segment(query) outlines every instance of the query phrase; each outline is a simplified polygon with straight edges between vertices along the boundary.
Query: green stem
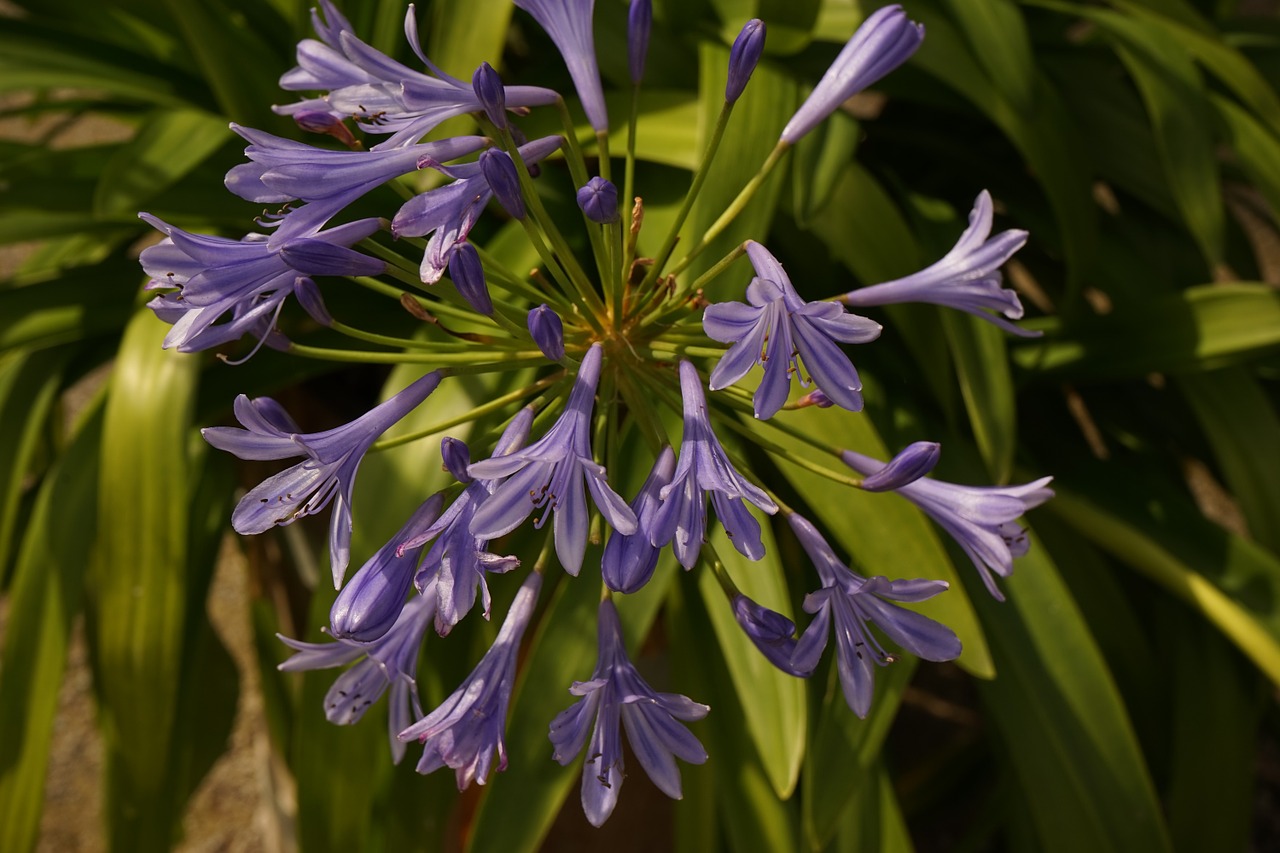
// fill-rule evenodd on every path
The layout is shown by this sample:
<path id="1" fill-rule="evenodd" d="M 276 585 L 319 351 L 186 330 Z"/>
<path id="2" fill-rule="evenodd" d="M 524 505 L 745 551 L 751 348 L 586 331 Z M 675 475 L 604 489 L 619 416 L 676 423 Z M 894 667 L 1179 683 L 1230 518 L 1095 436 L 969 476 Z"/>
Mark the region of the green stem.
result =
<path id="1" fill-rule="evenodd" d="M 291 342 L 287 352 L 303 357 L 340 362 L 380 364 L 429 364 L 447 368 L 444 372 L 450 375 L 499 371 L 546 363 L 546 357 L 538 350 L 526 351 L 477 350 L 474 346 L 454 352 L 440 353 L 368 352 L 316 347 Z"/>

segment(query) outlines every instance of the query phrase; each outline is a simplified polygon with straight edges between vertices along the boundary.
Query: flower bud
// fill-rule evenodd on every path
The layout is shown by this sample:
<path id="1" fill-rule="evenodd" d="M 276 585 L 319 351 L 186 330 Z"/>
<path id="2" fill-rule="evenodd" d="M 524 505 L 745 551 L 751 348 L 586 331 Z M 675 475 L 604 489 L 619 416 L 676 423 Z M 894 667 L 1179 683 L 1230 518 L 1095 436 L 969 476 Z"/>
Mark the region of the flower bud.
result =
<path id="1" fill-rule="evenodd" d="M 467 473 L 467 467 L 471 462 L 469 449 L 464 441 L 448 436 L 441 440 L 441 449 L 442 459 L 445 467 L 460 483 L 471 483 L 473 478 Z"/>
<path id="2" fill-rule="evenodd" d="M 300 305 L 304 310 L 314 321 L 323 326 L 328 327 L 332 325 L 333 320 L 324 303 L 319 288 L 310 277 L 300 276 L 295 279 L 293 292 Z"/>
<path id="3" fill-rule="evenodd" d="M 561 318 L 545 303 L 529 312 L 527 322 L 529 331 L 535 343 L 544 355 L 552 361 L 559 362 L 564 358 L 565 353 L 563 335 L 563 324 Z"/>
<path id="4" fill-rule="evenodd" d="M 488 291 L 481 261 L 475 248 L 470 242 L 464 242 L 457 245 L 448 262 L 449 276 L 453 281 L 458 292 L 475 311 L 490 317 L 494 311 L 491 298 Z"/>
<path id="5" fill-rule="evenodd" d="M 820 389 L 815 389 L 798 400 L 796 404 L 797 408 L 801 408 L 811 406 L 816 406 L 820 408 L 831 408 L 835 403 Z"/>
<path id="6" fill-rule="evenodd" d="M 729 62 L 728 80 L 726 84 L 725 97 L 726 102 L 732 104 L 741 96 L 763 52 L 766 28 L 764 22 L 759 19 L 752 19 L 745 25 L 732 46 Z"/>
<path id="7" fill-rule="evenodd" d="M 472 84 L 474 92 L 490 121 L 500 129 L 507 125 L 505 91 L 500 77 L 496 71 L 488 62 L 483 62 L 473 75 Z"/>
<path id="8" fill-rule="evenodd" d="M 639 83 L 643 77 L 652 21 L 652 0 L 631 0 L 628 17 L 628 49 L 630 76 L 633 83 Z"/>
<path id="9" fill-rule="evenodd" d="M 601 177 L 592 177 L 589 182 L 577 191 L 576 198 L 579 206 L 588 219 L 599 224 L 615 223 L 619 218 L 617 189 L 615 185 Z"/>
<path id="10" fill-rule="evenodd" d="M 496 198 L 506 211 L 515 219 L 523 220 L 527 214 L 522 196 L 516 167 L 510 156 L 506 152 L 496 149 L 488 149 L 480 156 L 479 161 L 482 172 Z"/>
<path id="11" fill-rule="evenodd" d="M 292 114 L 297 125 L 304 131 L 332 136 L 349 147 L 356 148 L 357 142 L 341 116 L 333 112 L 320 109 L 300 110 Z"/>
<path id="12" fill-rule="evenodd" d="M 786 673 L 805 678 L 812 672 L 796 670 L 791 661 L 797 642 L 795 635 L 796 626 L 792 620 L 759 604 L 739 592 L 732 600 L 732 609 L 735 619 L 751 641 L 772 664 Z"/>
<path id="13" fill-rule="evenodd" d="M 940 446 L 937 442 L 914 442 L 900 452 L 882 469 L 864 479 L 861 488 L 866 491 L 879 492 L 895 490 L 916 481 L 930 472 L 936 465 L 940 456 Z"/>

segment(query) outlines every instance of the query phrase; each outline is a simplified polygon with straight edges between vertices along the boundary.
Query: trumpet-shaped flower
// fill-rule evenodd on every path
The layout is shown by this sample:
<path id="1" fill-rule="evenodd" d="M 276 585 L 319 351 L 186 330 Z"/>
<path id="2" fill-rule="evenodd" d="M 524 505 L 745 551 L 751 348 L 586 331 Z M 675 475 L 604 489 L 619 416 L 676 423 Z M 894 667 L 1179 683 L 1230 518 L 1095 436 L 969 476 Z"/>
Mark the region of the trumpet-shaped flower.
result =
<path id="1" fill-rule="evenodd" d="M 989 592 L 998 600 L 1005 600 L 991 573 L 1007 578 L 1013 571 L 1013 558 L 1026 554 L 1029 546 L 1024 529 L 1014 521 L 1029 510 L 1047 501 L 1054 493 L 1047 487 L 1053 477 L 1045 477 L 1024 485 L 999 487 L 970 487 L 924 478 L 896 488 L 896 492 L 916 504 L 946 531 L 968 555 L 980 574 Z M 886 467 L 885 463 L 846 449 L 840 456 L 847 465 L 865 475 L 874 475 Z"/>
<path id="2" fill-rule="evenodd" d="M 326 718 L 337 726 L 357 723 L 367 710 L 390 688 L 389 724 L 390 746 L 394 762 L 399 764 L 407 748 L 397 735 L 423 714 L 416 688 L 417 660 L 425 632 L 434 612 L 436 599 L 434 588 L 429 588 L 405 604 L 393 626 L 377 640 L 367 643 L 344 639 L 328 643 L 309 643 L 276 635 L 296 653 L 278 666 L 281 671 L 306 671 L 339 666 L 359 661 L 335 680 L 324 700 Z"/>
<path id="3" fill-rule="evenodd" d="M 329 534 L 331 565 L 335 588 L 339 587 L 350 557 L 351 501 L 356 473 L 366 451 L 385 431 L 423 402 L 439 386 L 440 372 L 430 372 L 349 424 L 318 433 L 302 434 L 296 423 L 274 399 L 262 397 L 251 400 L 243 394 L 235 400 L 234 411 L 244 429 L 225 427 L 206 428 L 201 433 L 210 444 L 244 459 L 266 460 L 305 456 L 302 462 L 263 481 L 242 498 L 232 515 L 233 528 L 243 534 L 259 534 L 277 525 L 287 525 L 301 517 L 321 512 L 331 501 L 334 505 Z"/>
<path id="4" fill-rule="evenodd" d="M 1023 307 L 1015 291 L 1002 287 L 1003 278 L 1000 269 L 1027 240 L 1027 232 L 1011 228 L 990 238 L 993 216 L 992 200 L 985 189 L 977 198 L 969 217 L 969 224 L 953 248 L 938 262 L 909 276 L 856 290 L 839 297 L 845 304 L 862 307 L 910 302 L 926 302 L 945 306 L 972 314 L 1018 336 L 1035 337 L 1042 333 L 1023 329 L 1003 318 L 1019 319 L 1024 315 Z"/>
<path id="5" fill-rule="evenodd" d="M 541 576 L 533 571 L 519 589 L 495 641 L 471 675 L 434 711 L 399 733 L 401 741 L 417 740 L 424 744 L 424 753 L 416 768 L 419 773 L 426 774 L 445 766 L 454 769 L 460 791 L 474 782 L 484 785 L 493 771 L 506 769 L 507 758 L 504 740 L 506 717 L 514 681 L 517 655 L 523 634 L 531 619 L 541 582 Z"/>
<path id="6" fill-rule="evenodd" d="M 678 464 L 671 481 L 658 492 L 662 503 L 655 513 L 650 533 L 652 545 L 660 547 L 671 541 L 677 558 L 686 569 L 692 568 L 698 558 L 706 530 L 706 499 L 709 492 L 718 517 L 739 552 L 756 561 L 764 555 L 759 525 L 743 505 L 744 499 L 769 514 L 777 512 L 777 506 L 765 492 L 746 480 L 733 466 L 711 427 L 706 410 L 706 403 L 697 369 L 687 361 L 681 361 L 679 366 L 683 406 L 683 432 Z"/>
<path id="7" fill-rule="evenodd" d="M 732 344 L 711 373 L 709 387 L 715 391 L 736 383 L 757 363 L 764 368 L 764 377 L 753 398 L 756 417 L 766 419 L 773 416 L 787 401 L 792 374 L 801 372 L 801 362 L 827 397 L 847 410 L 862 410 L 861 383 L 853 364 L 835 342 L 866 343 L 878 337 L 882 328 L 878 323 L 851 313 L 835 302 L 803 302 L 778 261 L 760 244 L 749 240 L 745 248 L 757 275 L 747 288 L 747 303 L 728 302 L 709 305 L 704 312 L 703 327 L 709 338 Z"/>
<path id="8" fill-rule="evenodd" d="M 476 478 L 508 478 L 477 511 L 470 530 L 477 537 L 494 538 L 512 531 L 537 508 L 545 508 L 538 525 L 544 523 L 547 512 L 554 512 L 554 537 L 557 556 L 568 574 L 578 575 L 585 551 L 588 528 L 588 511 L 583 488 L 584 481 L 605 520 L 617 531 L 624 534 L 635 533 L 637 521 L 633 512 L 608 484 L 604 467 L 593 461 L 590 443 L 591 414 L 602 361 L 602 347 L 595 343 L 585 355 L 568 402 L 561 417 L 539 441 L 525 449 L 472 464 L 468 472 Z"/>
<path id="9" fill-rule="evenodd" d="M 798 672 L 813 672 L 827 644 L 833 621 L 837 645 L 837 668 L 846 702 L 859 717 L 866 718 L 873 694 L 875 667 L 892 663 L 896 657 L 886 651 L 870 628 L 872 622 L 899 647 L 921 658 L 933 661 L 953 660 L 961 653 L 961 642 L 948 627 L 892 602 L 921 602 L 947 590 L 947 582 L 917 579 L 888 581 L 885 577 L 862 578 L 844 566 L 815 527 L 797 514 L 788 517 L 791 526 L 818 571 L 823 587 L 805 597 L 804 609 L 815 617 L 796 644 L 790 663 Z"/>
<path id="10" fill-rule="evenodd" d="M 550 725 L 550 738 L 555 748 L 554 759 L 566 766 L 587 746 L 581 791 L 584 813 L 591 824 L 598 827 L 608 819 L 616 804 L 625 775 L 621 731 L 623 727 L 636 758 L 657 787 L 670 797 L 680 799 L 682 791 L 676 758 L 701 765 L 708 756 L 696 738 L 679 722 L 703 719 L 710 707 L 694 702 L 683 695 L 655 692 L 640 676 L 627 655 L 616 610 L 610 600 L 600 603 L 598 622 L 598 660 L 591 681 L 575 682 L 569 691 L 582 699 L 558 715 Z"/>
<path id="11" fill-rule="evenodd" d="M 562 55 L 590 123 L 597 133 L 608 131 L 608 116 L 601 84 L 594 45 L 593 26 L 594 0 L 515 0 L 515 5 L 529 13 L 547 33 Z"/>
<path id="12" fill-rule="evenodd" d="M 795 143 L 830 115 L 847 100 L 894 70 L 913 54 L 923 40 L 924 27 L 909 20 L 899 5 L 881 8 L 868 17 L 846 44 L 810 95 L 786 125 L 780 137 L 783 142 Z"/>

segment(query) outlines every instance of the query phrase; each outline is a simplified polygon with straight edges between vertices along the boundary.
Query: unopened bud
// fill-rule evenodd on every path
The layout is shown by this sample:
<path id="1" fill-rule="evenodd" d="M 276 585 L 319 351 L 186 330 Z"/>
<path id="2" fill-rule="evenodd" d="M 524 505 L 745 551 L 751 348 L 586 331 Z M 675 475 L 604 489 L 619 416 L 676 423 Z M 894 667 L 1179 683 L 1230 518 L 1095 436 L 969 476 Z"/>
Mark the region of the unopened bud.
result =
<path id="1" fill-rule="evenodd" d="M 461 440 L 448 436 L 441 440 L 441 449 L 442 459 L 445 467 L 460 483 L 470 483 L 473 479 L 467 472 L 467 467 L 471 462 L 468 446 Z"/>
<path id="2" fill-rule="evenodd" d="M 725 102 L 732 104 L 741 96 L 762 54 L 765 41 L 765 24 L 759 19 L 752 19 L 745 25 L 732 46 L 729 62 L 728 79 L 725 92 Z"/>
<path id="3" fill-rule="evenodd" d="M 596 176 L 576 192 L 576 198 L 579 206 L 588 219 L 599 224 L 615 223 L 619 218 L 617 189 L 615 185 L 601 177 Z"/>
<path id="4" fill-rule="evenodd" d="M 472 84 L 474 92 L 490 121 L 500 129 L 507 125 L 506 112 L 505 90 L 500 77 L 497 72 L 488 62 L 483 62 L 473 75 Z"/>
<path id="5" fill-rule="evenodd" d="M 465 242 L 457 245 L 449 260 L 448 268 L 450 277 L 453 281 L 458 292 L 474 310 L 487 316 L 492 315 L 494 310 L 485 279 L 482 265 L 476 249 L 471 243 Z"/>
<path id="6" fill-rule="evenodd" d="M 937 442 L 914 442 L 901 451 L 882 469 L 864 479 L 860 488 L 866 491 L 879 492 L 894 490 L 914 482 L 929 473 L 936 465 L 940 456 L 940 446 Z"/>
<path id="7" fill-rule="evenodd" d="M 479 161 L 482 172 L 495 196 L 504 209 L 515 219 L 523 220 L 527 214 L 520 190 L 519 180 L 515 164 L 506 152 L 496 149 L 488 149 L 480 156 Z"/>
<path id="8" fill-rule="evenodd" d="M 628 17 L 628 49 L 630 76 L 633 83 L 639 83 L 643 78 L 652 22 L 652 0 L 631 0 Z"/>
<path id="9" fill-rule="evenodd" d="M 535 343 L 543 354 L 552 361 L 560 362 L 565 356 L 562 319 L 545 303 L 529 312 L 527 320 L 529 331 Z"/>

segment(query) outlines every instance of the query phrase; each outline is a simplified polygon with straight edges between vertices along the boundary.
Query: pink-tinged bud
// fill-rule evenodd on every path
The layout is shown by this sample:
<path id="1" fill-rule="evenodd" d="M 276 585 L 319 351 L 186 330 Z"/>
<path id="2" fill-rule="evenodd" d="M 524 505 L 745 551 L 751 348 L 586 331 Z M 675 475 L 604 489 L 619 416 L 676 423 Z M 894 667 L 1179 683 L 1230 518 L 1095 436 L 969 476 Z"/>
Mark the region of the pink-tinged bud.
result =
<path id="1" fill-rule="evenodd" d="M 588 219 L 599 224 L 615 223 L 619 218 L 617 189 L 615 185 L 601 177 L 596 176 L 576 192 L 576 198 L 579 206 Z"/>
<path id="2" fill-rule="evenodd" d="M 485 279 L 482 265 L 476 249 L 471 243 L 459 243 L 448 261 L 449 274 L 458 292 L 474 310 L 487 316 L 492 315 L 494 310 Z"/>
<path id="3" fill-rule="evenodd" d="M 529 312 L 527 322 L 529 331 L 535 343 L 543 354 L 552 361 L 559 362 L 565 357 L 562 319 L 545 303 Z"/>
<path id="4" fill-rule="evenodd" d="M 726 84 L 725 97 L 726 102 L 732 104 L 741 96 L 762 54 L 764 47 L 766 30 L 764 22 L 759 19 L 752 19 L 743 28 L 732 46 L 729 63 L 728 80 Z"/>

